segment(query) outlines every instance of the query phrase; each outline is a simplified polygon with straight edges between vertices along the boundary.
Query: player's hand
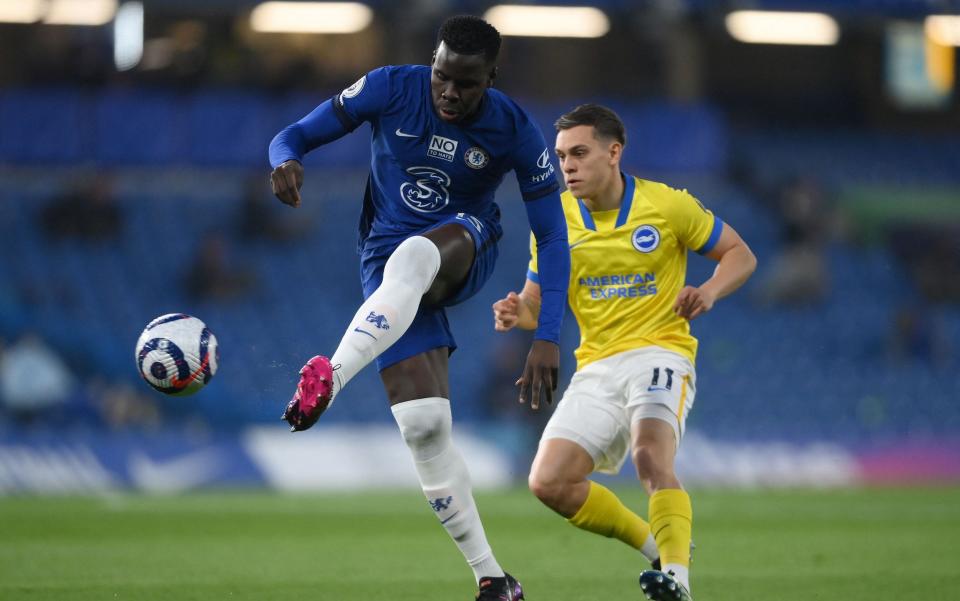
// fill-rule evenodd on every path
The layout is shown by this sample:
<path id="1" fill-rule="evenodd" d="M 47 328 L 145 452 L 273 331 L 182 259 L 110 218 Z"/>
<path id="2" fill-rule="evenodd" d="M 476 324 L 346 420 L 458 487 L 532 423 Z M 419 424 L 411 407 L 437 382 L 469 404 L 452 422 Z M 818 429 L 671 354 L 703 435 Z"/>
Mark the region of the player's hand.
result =
<path id="1" fill-rule="evenodd" d="M 529 401 L 531 409 L 535 410 L 539 409 L 541 396 L 545 397 L 547 404 L 551 404 L 553 400 L 553 393 L 557 390 L 559 359 L 559 346 L 553 342 L 536 339 L 533 343 L 527 357 L 526 363 L 522 377 L 515 384 L 520 387 L 519 403 L 525 403 Z"/>
<path id="2" fill-rule="evenodd" d="M 675 314 L 690 321 L 703 314 L 711 310 L 716 300 L 715 295 L 701 287 L 685 286 L 680 292 L 673 306 L 673 310 Z"/>
<path id="3" fill-rule="evenodd" d="M 505 298 L 499 300 L 492 305 L 494 316 L 494 322 L 495 330 L 501 332 L 505 332 L 510 330 L 517 325 L 519 318 L 519 314 L 522 301 L 516 292 L 511 291 Z"/>
<path id="4" fill-rule="evenodd" d="M 301 202 L 300 191 L 303 181 L 304 170 L 301 164 L 295 160 L 288 160 L 280 165 L 271 172 L 271 180 L 272 192 L 284 203 L 293 207 L 299 207 Z"/>

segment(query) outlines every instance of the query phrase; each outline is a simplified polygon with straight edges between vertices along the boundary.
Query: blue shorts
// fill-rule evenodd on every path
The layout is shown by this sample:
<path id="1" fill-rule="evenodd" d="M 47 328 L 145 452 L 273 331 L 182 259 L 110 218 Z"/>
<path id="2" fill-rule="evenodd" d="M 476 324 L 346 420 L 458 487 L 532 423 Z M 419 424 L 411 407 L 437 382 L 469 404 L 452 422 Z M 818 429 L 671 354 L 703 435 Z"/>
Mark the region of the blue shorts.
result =
<path id="1" fill-rule="evenodd" d="M 440 347 L 447 347 L 451 355 L 457 346 L 453 336 L 444 307 L 458 304 L 470 298 L 482 288 L 493 272 L 498 254 L 497 243 L 502 234 L 499 223 L 493 220 L 486 220 L 462 213 L 458 213 L 438 222 L 426 230 L 409 235 L 419 235 L 448 223 L 455 223 L 466 228 L 474 242 L 476 252 L 474 262 L 463 286 L 450 298 L 444 301 L 441 306 L 420 306 L 410 327 L 399 340 L 377 358 L 377 367 L 379 371 L 403 360 Z M 396 244 L 382 247 L 363 254 L 361 258 L 361 276 L 364 298 L 368 298 L 380 286 L 386 261 L 403 239 L 399 239 Z"/>

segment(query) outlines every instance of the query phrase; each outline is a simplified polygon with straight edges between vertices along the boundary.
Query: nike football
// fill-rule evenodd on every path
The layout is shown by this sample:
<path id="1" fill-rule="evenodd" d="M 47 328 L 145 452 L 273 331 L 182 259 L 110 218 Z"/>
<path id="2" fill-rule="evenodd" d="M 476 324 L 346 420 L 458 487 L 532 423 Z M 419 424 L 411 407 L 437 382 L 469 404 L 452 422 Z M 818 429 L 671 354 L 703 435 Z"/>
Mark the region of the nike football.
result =
<path id="1" fill-rule="evenodd" d="M 218 346 L 216 337 L 200 319 L 185 314 L 178 313 L 159 316 L 148 324 L 137 341 L 135 358 L 140 376 L 152 387 L 163 394 L 183 396 L 194 394 L 208 384 L 216 372 L 218 361 Z"/>

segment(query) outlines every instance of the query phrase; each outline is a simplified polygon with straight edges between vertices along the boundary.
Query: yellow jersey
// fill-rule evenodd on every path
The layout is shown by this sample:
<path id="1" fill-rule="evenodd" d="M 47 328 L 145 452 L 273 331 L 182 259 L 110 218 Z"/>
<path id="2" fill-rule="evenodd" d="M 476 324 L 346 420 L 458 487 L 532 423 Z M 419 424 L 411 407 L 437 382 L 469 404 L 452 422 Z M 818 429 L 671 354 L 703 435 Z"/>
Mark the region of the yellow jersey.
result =
<path id="1" fill-rule="evenodd" d="M 590 212 L 582 201 L 567 191 L 560 195 L 567 223 L 571 263 L 568 301 L 580 329 L 580 343 L 575 352 L 578 370 L 592 362 L 624 351 L 655 345 L 678 353 L 695 362 L 698 341 L 691 335 L 688 321 L 676 315 L 671 308 L 685 283 L 687 249 L 704 254 L 716 246 L 724 223 L 685 190 L 676 190 L 664 184 L 624 175 L 624 195 L 619 209 Z M 536 242 L 531 234 L 531 257 L 527 278 L 538 284 Z"/>

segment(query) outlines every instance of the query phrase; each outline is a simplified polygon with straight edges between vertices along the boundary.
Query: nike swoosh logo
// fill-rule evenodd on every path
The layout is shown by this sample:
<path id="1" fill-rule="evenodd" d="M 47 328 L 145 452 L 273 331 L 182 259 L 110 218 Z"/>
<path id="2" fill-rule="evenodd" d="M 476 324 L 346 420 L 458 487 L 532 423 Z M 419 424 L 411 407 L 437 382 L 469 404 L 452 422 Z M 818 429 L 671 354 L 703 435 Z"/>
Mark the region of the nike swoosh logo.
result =
<path id="1" fill-rule="evenodd" d="M 167 460 L 155 461 L 142 452 L 133 452 L 128 460 L 128 472 L 131 479 L 138 488 L 146 491 L 171 493 L 184 491 L 214 479 L 223 467 L 224 459 L 221 452 L 215 448 L 206 448 L 190 452 Z"/>
<path id="2" fill-rule="evenodd" d="M 396 135 L 400 137 L 417 138 L 421 137 L 420 136 L 416 134 L 410 134 L 402 132 L 400 128 L 397 128 L 395 132 Z"/>
<path id="3" fill-rule="evenodd" d="M 647 391 L 649 392 L 656 391 L 669 391 L 669 389 L 664 387 L 656 387 L 650 386 L 652 387 L 648 387 Z"/>
<path id="4" fill-rule="evenodd" d="M 178 389 L 182 389 L 189 385 L 201 375 L 208 366 L 209 362 L 209 353 L 202 362 L 199 368 L 192 373 L 184 380 L 178 379 L 175 375 L 171 376 L 171 380 L 170 382 L 172 387 Z"/>
<path id="5" fill-rule="evenodd" d="M 360 333 L 365 334 L 369 336 L 375 340 L 377 340 L 376 336 L 366 331 L 359 328 L 355 328 L 354 331 Z"/>
<path id="6" fill-rule="evenodd" d="M 459 514 L 459 510 L 455 512 L 454 513 L 444 520 L 441 521 L 441 524 L 444 524 L 450 520 L 454 517 Z"/>
<path id="7" fill-rule="evenodd" d="M 569 245 L 569 250 L 571 250 L 580 245 L 586 242 L 586 240 L 581 240 L 573 244 Z"/>

